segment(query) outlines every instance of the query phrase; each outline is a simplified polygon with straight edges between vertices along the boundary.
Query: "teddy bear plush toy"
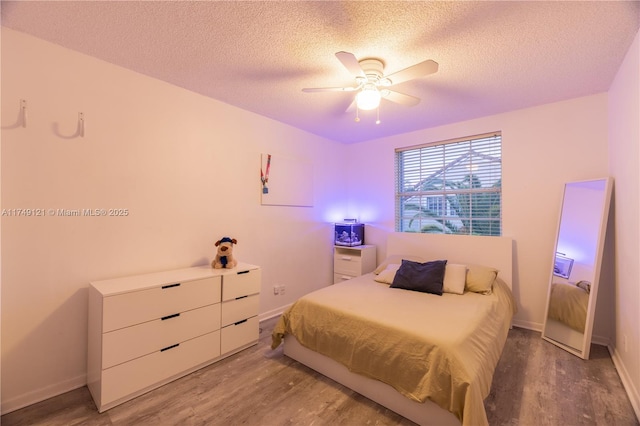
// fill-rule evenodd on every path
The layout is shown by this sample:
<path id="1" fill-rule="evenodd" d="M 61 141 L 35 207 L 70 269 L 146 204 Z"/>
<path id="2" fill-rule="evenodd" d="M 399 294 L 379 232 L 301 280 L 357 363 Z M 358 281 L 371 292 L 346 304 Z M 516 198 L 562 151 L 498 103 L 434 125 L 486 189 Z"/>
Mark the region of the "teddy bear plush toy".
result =
<path id="1" fill-rule="evenodd" d="M 237 260 L 233 256 L 233 245 L 238 243 L 235 238 L 224 237 L 215 243 L 215 245 L 217 248 L 217 253 L 212 263 L 212 267 L 216 269 L 230 268 L 234 268 L 237 264 Z"/>

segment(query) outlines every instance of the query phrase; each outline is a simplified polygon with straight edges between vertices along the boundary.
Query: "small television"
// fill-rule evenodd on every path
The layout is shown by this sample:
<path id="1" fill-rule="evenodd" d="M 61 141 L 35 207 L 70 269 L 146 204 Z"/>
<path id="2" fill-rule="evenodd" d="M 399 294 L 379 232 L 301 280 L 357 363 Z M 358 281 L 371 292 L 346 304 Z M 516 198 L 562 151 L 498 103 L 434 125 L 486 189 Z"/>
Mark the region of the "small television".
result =
<path id="1" fill-rule="evenodd" d="M 555 257 L 553 274 L 563 278 L 568 279 L 570 275 L 574 261 L 573 259 L 567 257 L 560 253 L 556 253 Z"/>

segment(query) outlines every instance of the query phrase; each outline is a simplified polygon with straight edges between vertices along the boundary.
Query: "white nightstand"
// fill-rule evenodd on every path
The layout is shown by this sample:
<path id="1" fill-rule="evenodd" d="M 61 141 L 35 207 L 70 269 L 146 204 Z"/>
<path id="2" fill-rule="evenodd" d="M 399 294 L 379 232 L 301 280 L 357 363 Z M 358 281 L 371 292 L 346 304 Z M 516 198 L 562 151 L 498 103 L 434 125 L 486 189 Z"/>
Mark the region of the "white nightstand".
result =
<path id="1" fill-rule="evenodd" d="M 334 284 L 343 281 L 371 272 L 376 268 L 376 246 L 372 245 L 361 245 L 352 247 L 338 246 L 334 246 Z"/>

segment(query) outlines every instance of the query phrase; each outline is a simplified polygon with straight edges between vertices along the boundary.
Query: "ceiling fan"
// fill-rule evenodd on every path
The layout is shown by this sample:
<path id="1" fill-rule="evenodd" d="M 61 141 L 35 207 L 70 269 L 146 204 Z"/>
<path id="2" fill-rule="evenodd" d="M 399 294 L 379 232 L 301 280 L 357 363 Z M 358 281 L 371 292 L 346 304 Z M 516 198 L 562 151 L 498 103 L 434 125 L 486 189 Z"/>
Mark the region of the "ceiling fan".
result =
<path id="1" fill-rule="evenodd" d="M 432 60 L 427 60 L 391 74 L 384 75 L 384 63 L 381 59 L 369 58 L 358 60 L 352 53 L 341 51 L 336 53 L 336 57 L 355 78 L 355 86 L 339 87 L 303 88 L 302 92 L 329 92 L 333 91 L 346 92 L 357 92 L 354 101 L 347 110 L 351 110 L 354 105 L 360 110 L 370 110 L 378 107 L 381 99 L 385 99 L 402 105 L 411 106 L 417 105 L 421 100 L 416 97 L 391 90 L 389 87 L 403 82 L 435 73 L 438 69 L 438 64 Z"/>

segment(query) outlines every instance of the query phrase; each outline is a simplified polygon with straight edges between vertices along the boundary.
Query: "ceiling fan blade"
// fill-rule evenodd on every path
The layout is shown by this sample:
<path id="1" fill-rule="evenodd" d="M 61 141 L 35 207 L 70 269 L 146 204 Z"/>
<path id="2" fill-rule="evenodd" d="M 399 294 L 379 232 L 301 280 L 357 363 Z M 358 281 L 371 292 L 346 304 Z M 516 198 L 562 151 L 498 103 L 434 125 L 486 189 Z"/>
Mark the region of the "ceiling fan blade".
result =
<path id="1" fill-rule="evenodd" d="M 359 63 L 357 59 L 353 54 L 348 52 L 340 51 L 335 54 L 340 61 L 351 74 L 357 77 L 361 77 L 366 78 L 366 76 Z"/>
<path id="2" fill-rule="evenodd" d="M 409 67 L 384 77 L 385 78 L 390 80 L 392 85 L 398 84 L 406 81 L 432 74 L 438 71 L 438 63 L 432 60 L 427 60 Z"/>
<path id="3" fill-rule="evenodd" d="M 382 90 L 382 96 L 383 98 L 393 102 L 407 106 L 414 106 L 420 103 L 420 99 L 416 97 L 404 94 L 399 92 L 388 90 Z"/>
<path id="4" fill-rule="evenodd" d="M 346 107 L 345 113 L 350 113 L 355 111 L 356 109 L 356 100 L 355 96 L 353 100 L 350 104 L 347 108 Z"/>
<path id="5" fill-rule="evenodd" d="M 349 92 L 354 91 L 358 89 L 358 87 L 326 87 L 322 88 L 303 88 L 302 91 L 305 92 L 309 93 L 314 92 Z"/>

